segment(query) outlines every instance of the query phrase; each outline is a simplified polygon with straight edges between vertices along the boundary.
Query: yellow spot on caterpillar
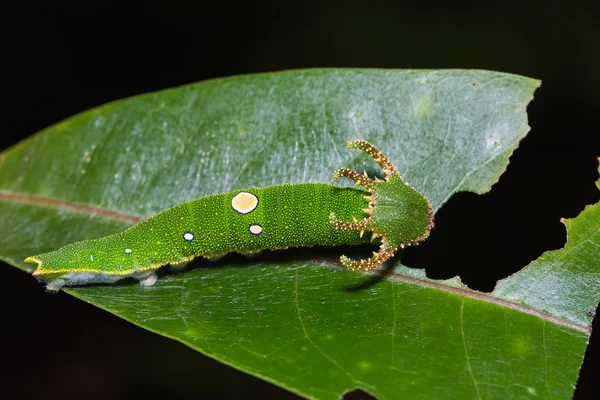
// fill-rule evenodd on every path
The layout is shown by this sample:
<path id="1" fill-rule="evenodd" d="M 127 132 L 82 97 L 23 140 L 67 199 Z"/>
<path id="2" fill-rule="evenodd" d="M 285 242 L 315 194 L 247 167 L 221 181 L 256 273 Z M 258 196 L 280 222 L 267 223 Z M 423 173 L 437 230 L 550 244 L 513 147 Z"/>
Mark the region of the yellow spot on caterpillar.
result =
<path id="1" fill-rule="evenodd" d="M 254 194 L 247 192 L 240 192 L 232 198 L 231 204 L 233 209 L 239 213 L 243 214 L 247 214 L 253 211 L 257 207 L 258 203 L 258 198 Z"/>
<path id="2" fill-rule="evenodd" d="M 259 235 L 261 234 L 263 230 L 261 226 L 258 224 L 251 224 L 249 228 L 250 233 L 251 233 L 254 235 Z"/>

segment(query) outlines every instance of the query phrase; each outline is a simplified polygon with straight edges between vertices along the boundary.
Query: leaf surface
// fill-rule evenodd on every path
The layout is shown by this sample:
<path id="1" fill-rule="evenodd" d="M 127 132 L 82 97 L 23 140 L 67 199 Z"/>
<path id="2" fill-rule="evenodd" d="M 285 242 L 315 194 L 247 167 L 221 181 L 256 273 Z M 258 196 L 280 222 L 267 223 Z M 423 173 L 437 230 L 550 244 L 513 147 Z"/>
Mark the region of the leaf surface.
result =
<path id="1" fill-rule="evenodd" d="M 500 176 L 513 150 L 527 131 L 526 106 L 540 82 L 518 76 L 482 71 L 309 70 L 218 79 L 120 101 L 82 113 L 47 129 L 0 155 L 0 228 L 7 234 L 0 238 L 0 258 L 24 270 L 23 258 L 75 241 L 107 235 L 173 205 L 204 195 L 244 187 L 303 182 L 330 182 L 331 173 L 341 166 L 378 173 L 368 158 L 343 146 L 348 139 L 363 138 L 382 148 L 410 184 L 428 196 L 437 211 L 456 191 L 486 192 Z M 307 397 L 333 399 L 358 387 L 380 398 L 570 398 L 589 336 L 590 319 L 585 312 L 597 303 L 598 284 L 597 206 L 591 207 L 568 224 L 569 242 L 566 249 L 545 256 L 518 274 L 501 282 L 492 295 L 467 290 L 458 280 L 432 281 L 423 272 L 398 265 L 381 280 L 382 271 L 366 275 L 343 270 L 336 261 L 341 249 L 307 249 L 273 252 L 251 260 L 232 255 L 216 263 L 198 259 L 186 274 L 165 273 L 153 287 L 146 288 L 129 281 L 117 285 L 74 288 L 67 292 L 147 329 L 175 339 L 217 359 Z M 557 299 L 547 297 L 550 283 Z M 569 296 L 575 286 L 582 296 Z"/>

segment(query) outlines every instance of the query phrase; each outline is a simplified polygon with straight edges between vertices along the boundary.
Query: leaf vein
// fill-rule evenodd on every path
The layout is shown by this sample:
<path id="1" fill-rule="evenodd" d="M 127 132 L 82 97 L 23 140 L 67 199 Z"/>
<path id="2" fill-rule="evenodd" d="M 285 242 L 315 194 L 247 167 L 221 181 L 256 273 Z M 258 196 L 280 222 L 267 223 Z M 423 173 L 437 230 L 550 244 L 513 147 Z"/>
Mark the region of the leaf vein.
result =
<path id="1" fill-rule="evenodd" d="M 462 298 L 461 304 L 460 315 L 461 335 L 465 354 L 467 363 L 467 368 L 472 380 L 473 381 L 477 396 L 477 399 L 482 399 L 481 396 L 478 383 L 474 376 L 471 366 L 470 359 L 466 343 L 464 327 L 464 298 Z"/>

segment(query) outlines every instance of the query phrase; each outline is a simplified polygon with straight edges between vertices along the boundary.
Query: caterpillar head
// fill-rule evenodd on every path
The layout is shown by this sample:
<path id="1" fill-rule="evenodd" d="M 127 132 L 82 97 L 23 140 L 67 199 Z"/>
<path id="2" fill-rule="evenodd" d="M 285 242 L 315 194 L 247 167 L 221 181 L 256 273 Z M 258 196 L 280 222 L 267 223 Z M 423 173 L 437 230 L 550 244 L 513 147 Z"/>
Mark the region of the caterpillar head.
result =
<path id="1" fill-rule="evenodd" d="M 351 179 L 358 185 L 362 186 L 368 190 L 369 194 L 366 198 L 368 202 L 368 208 L 364 210 L 368 215 L 365 219 L 348 222 L 338 220 L 332 212 L 330 216 L 330 221 L 336 229 L 352 231 L 371 232 L 373 238 L 380 238 L 380 247 L 371 258 L 358 261 L 352 260 L 345 256 L 340 259 L 343 265 L 352 270 L 366 271 L 378 266 L 394 255 L 398 249 L 419 243 L 427 238 L 433 226 L 433 213 L 428 199 L 422 194 L 404 182 L 396 169 L 382 152 L 374 146 L 364 140 L 352 140 L 347 143 L 348 147 L 362 150 L 374 159 L 382 168 L 385 176 L 385 180 L 373 179 L 352 170 L 344 168 L 337 170 L 333 175 L 334 180 L 344 177 Z"/>

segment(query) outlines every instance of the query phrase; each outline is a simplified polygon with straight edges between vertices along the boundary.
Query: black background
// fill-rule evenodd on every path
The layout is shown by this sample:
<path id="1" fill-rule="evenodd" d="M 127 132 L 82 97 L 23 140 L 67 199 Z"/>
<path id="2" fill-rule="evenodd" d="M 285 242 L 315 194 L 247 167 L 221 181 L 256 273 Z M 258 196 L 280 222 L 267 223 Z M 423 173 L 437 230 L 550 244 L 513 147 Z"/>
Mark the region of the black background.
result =
<path id="1" fill-rule="evenodd" d="M 426 267 L 430 277 L 447 278 L 458 275 L 472 288 L 489 291 L 497 280 L 511 274 L 547 250 L 563 247 L 566 232 L 559 218 L 576 216 L 587 204 L 597 202 L 600 194 L 593 183 L 598 177 L 596 157 L 600 156 L 598 121 L 600 8 L 596 2 L 538 2 L 506 1 L 498 4 L 470 1 L 441 2 L 363 1 L 313 1 L 276 3 L 164 1 L 128 2 L 122 1 L 46 2 L 0 0 L 0 149 L 4 149 L 47 126 L 79 112 L 115 99 L 211 78 L 248 73 L 312 67 L 455 68 L 491 69 L 534 77 L 544 81 L 529 109 L 531 131 L 511 158 L 509 168 L 490 193 L 480 196 L 467 193 L 456 195 L 437 213 L 435 234 L 423 245 L 407 251 L 404 260 L 411 267 Z M 4 394 L 27 398 L 127 398 L 157 395 L 173 398 L 197 398 L 202 395 L 214 398 L 295 398 L 292 394 L 207 358 L 171 340 L 154 335 L 65 294 L 47 295 L 31 276 L 0 263 L 1 342 L 0 377 Z M 597 334 L 591 338 L 576 392 L 576 399 L 593 398 L 600 362 L 600 339 Z"/>

